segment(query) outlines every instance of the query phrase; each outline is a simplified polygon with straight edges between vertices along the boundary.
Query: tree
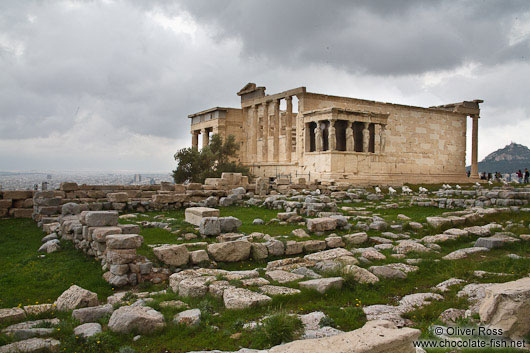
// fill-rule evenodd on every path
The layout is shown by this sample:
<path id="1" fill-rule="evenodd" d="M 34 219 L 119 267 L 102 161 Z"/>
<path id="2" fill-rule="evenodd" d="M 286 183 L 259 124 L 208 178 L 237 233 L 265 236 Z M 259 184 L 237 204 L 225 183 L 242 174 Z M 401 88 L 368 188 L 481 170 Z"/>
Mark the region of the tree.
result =
<path id="1" fill-rule="evenodd" d="M 172 172 L 175 183 L 193 182 L 204 183 L 206 178 L 214 178 L 221 177 L 222 172 L 238 172 L 246 175 L 250 174 L 248 168 L 242 165 L 237 159 L 237 153 L 239 146 L 236 142 L 233 135 L 229 135 L 224 142 L 219 135 L 215 134 L 210 138 L 210 144 L 199 151 L 195 148 L 185 148 L 178 151 L 174 156 L 178 164 L 176 169 Z"/>

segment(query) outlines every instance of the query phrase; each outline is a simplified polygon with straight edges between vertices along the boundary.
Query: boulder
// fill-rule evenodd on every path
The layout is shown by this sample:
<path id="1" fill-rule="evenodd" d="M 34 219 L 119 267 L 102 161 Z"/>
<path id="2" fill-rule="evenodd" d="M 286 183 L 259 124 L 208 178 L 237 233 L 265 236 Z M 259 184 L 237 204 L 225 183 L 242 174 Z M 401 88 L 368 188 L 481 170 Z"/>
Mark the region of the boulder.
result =
<path id="1" fill-rule="evenodd" d="M 42 338 L 31 338 L 29 339 L 20 341 L 5 345 L 0 347 L 0 353 L 31 352 L 40 352 L 44 351 L 57 352 L 61 344 L 61 342 L 55 339 L 49 338 L 44 339 Z"/>
<path id="2" fill-rule="evenodd" d="M 329 278 L 324 278 L 308 280 L 309 281 L 298 282 L 301 288 L 313 289 L 323 294 L 328 290 L 332 288 L 336 288 L 341 289 L 343 282 L 343 277 L 331 277 Z"/>
<path id="3" fill-rule="evenodd" d="M 379 278 L 369 271 L 361 267 L 354 265 L 349 265 L 344 267 L 343 272 L 344 274 L 348 274 L 353 276 L 356 281 L 363 284 L 371 284 L 379 282 Z"/>
<path id="4" fill-rule="evenodd" d="M 76 309 L 72 313 L 72 317 L 76 319 L 81 323 L 94 322 L 106 316 L 111 314 L 114 310 L 112 304 L 105 304 L 105 305 Z"/>
<path id="5" fill-rule="evenodd" d="M 301 340 L 291 342 L 271 348 L 267 353 L 303 353 L 308 352 L 333 353 L 416 353 L 413 342 L 419 338 L 421 331 L 417 329 L 407 328 L 398 329 L 394 324 L 388 321 L 378 320 L 367 322 L 362 328 L 352 331 L 338 334 L 330 337 Z"/>
<path id="6" fill-rule="evenodd" d="M 86 338 L 91 337 L 102 332 L 102 328 L 101 324 L 97 323 L 85 323 L 74 328 L 74 334 L 81 337 Z"/>
<path id="7" fill-rule="evenodd" d="M 259 286 L 259 291 L 267 295 L 273 296 L 280 295 L 292 295 L 300 293 L 301 291 L 297 289 L 280 286 L 268 285 L 264 285 L 260 287 Z"/>
<path id="8" fill-rule="evenodd" d="M 236 232 L 238 228 L 242 225 L 242 223 L 238 218 L 230 216 L 231 217 L 223 217 L 219 218 L 220 224 L 220 228 L 222 233 L 231 232 Z"/>
<path id="9" fill-rule="evenodd" d="M 399 242 L 399 244 L 394 247 L 394 250 L 398 253 L 403 254 L 407 254 L 411 252 L 424 253 L 431 251 L 430 249 L 419 243 L 411 240 L 403 240 Z"/>
<path id="10" fill-rule="evenodd" d="M 369 269 L 370 273 L 371 272 L 379 278 L 404 279 L 407 277 L 405 273 L 400 270 L 393 268 L 389 266 L 371 266 Z"/>
<path id="11" fill-rule="evenodd" d="M 272 299 L 265 295 L 253 292 L 249 290 L 241 288 L 229 287 L 224 290 L 223 295 L 223 300 L 224 304 L 227 309 L 241 309 L 248 308 L 253 306 L 260 305 L 270 302 Z"/>
<path id="12" fill-rule="evenodd" d="M 199 226 L 199 231 L 201 235 L 206 236 L 216 236 L 220 234 L 221 232 L 221 223 L 220 218 L 216 217 L 205 217 L 201 219 Z"/>
<path id="13" fill-rule="evenodd" d="M 61 294 L 55 302 L 57 310 L 64 311 L 72 310 L 79 308 L 90 307 L 98 305 L 98 301 L 97 294 L 82 288 L 76 285 L 72 285 L 72 286 Z"/>
<path id="14" fill-rule="evenodd" d="M 250 256 L 251 243 L 247 241 L 241 240 L 237 240 L 220 243 L 214 243 L 208 245 L 207 250 L 210 255 L 215 261 L 226 262 L 236 262 L 240 261 L 247 260 Z"/>
<path id="15" fill-rule="evenodd" d="M 273 270 L 271 271 L 267 271 L 265 272 L 265 276 L 271 280 L 282 284 L 302 279 L 305 277 L 302 275 L 296 274 L 281 270 Z"/>
<path id="16" fill-rule="evenodd" d="M 358 232 L 360 233 L 349 234 L 345 235 L 342 237 L 347 244 L 356 245 L 360 244 L 366 241 L 367 241 L 368 237 L 367 233 L 363 232 Z"/>
<path id="17" fill-rule="evenodd" d="M 300 238 L 306 238 L 311 236 L 303 229 L 299 228 L 292 231 L 292 234 L 297 237 Z"/>
<path id="18" fill-rule="evenodd" d="M 483 247 L 473 247 L 471 248 L 465 248 L 454 251 L 442 257 L 442 259 L 447 260 L 456 260 L 465 258 L 470 254 L 481 252 L 489 251 L 490 249 Z"/>
<path id="19" fill-rule="evenodd" d="M 267 247 L 265 244 L 261 243 L 251 243 L 251 253 L 252 259 L 257 260 L 259 260 L 264 259 L 268 257 L 268 252 Z"/>
<path id="20" fill-rule="evenodd" d="M 2 323 L 22 320 L 26 315 L 25 311 L 21 308 L 15 307 L 14 308 L 0 309 L 0 323 Z"/>
<path id="21" fill-rule="evenodd" d="M 201 313 L 200 309 L 189 309 L 191 310 L 186 310 L 181 312 L 176 315 L 175 316 L 173 321 L 179 324 L 181 324 L 189 326 L 198 326 L 201 320 Z"/>
<path id="22" fill-rule="evenodd" d="M 163 328 L 165 325 L 164 316 L 159 312 L 149 307 L 139 305 L 137 306 L 123 306 L 114 311 L 109 321 L 108 326 L 111 331 L 121 333 L 126 333 L 137 332 L 141 334 L 148 334 L 159 328 Z"/>
<path id="23" fill-rule="evenodd" d="M 498 284 L 493 285 L 485 289 L 485 297 L 480 305 L 479 312 L 481 322 L 493 328 L 501 329 L 504 335 L 514 339 L 520 339 L 530 333 L 530 277 L 526 277 L 515 281 Z"/>
<path id="24" fill-rule="evenodd" d="M 161 245 L 163 246 L 153 248 L 153 253 L 158 259 L 166 264 L 174 266 L 181 266 L 187 264 L 190 256 L 186 246 L 182 245 L 172 244 L 174 245 Z"/>

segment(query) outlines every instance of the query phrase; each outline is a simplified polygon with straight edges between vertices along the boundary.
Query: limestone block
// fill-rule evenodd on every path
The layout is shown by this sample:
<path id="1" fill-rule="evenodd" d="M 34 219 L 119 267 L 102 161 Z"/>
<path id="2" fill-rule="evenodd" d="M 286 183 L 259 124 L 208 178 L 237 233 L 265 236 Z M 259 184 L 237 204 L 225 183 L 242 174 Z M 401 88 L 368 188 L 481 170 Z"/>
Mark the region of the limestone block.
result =
<path id="1" fill-rule="evenodd" d="M 82 288 L 76 285 L 72 285 L 72 286 L 61 294 L 55 302 L 57 310 L 65 311 L 72 310 L 77 308 L 90 307 L 98 305 L 98 301 L 97 294 Z"/>
<path id="2" fill-rule="evenodd" d="M 210 255 L 215 261 L 228 262 L 233 262 L 242 261 L 248 259 L 250 256 L 251 243 L 247 241 L 241 240 L 237 240 L 220 243 L 214 243 L 208 245 L 207 250 Z"/>
<path id="3" fill-rule="evenodd" d="M 108 249 L 106 252 L 106 257 L 107 263 L 112 264 L 128 264 L 136 260 L 137 255 L 135 249 Z"/>
<path id="4" fill-rule="evenodd" d="M 200 249 L 202 250 L 197 250 L 190 252 L 190 260 L 192 264 L 199 264 L 203 262 L 208 262 L 209 260 L 208 253 L 204 250 Z"/>
<path id="5" fill-rule="evenodd" d="M 137 332 L 141 334 L 148 334 L 157 329 L 163 328 L 165 325 L 164 316 L 159 312 L 149 307 L 143 306 L 123 306 L 113 312 L 108 325 L 109 329 L 114 332 L 124 333 Z"/>
<path id="6" fill-rule="evenodd" d="M 153 248 L 153 252 L 158 259 L 163 262 L 169 265 L 176 266 L 181 266 L 187 264 L 190 256 L 186 246 L 184 245 L 164 245 L 159 247 Z"/>
<path id="7" fill-rule="evenodd" d="M 203 207 L 192 207 L 185 210 L 185 221 L 191 224 L 198 226 L 200 225 L 202 219 L 206 217 L 219 217 L 220 213 L 218 209 Z"/>
<path id="8" fill-rule="evenodd" d="M 219 217 L 205 217 L 201 219 L 199 226 L 199 231 L 201 235 L 206 236 L 216 236 L 220 234 L 221 232 L 221 222 Z"/>
<path id="9" fill-rule="evenodd" d="M 15 308 L 0 309 L 0 323 L 3 323 L 13 321 L 18 321 L 23 319 L 26 315 L 23 309 L 22 308 L 14 307 Z"/>
<path id="10" fill-rule="evenodd" d="M 128 202 L 129 198 L 129 195 L 125 192 L 118 192 L 116 193 L 110 193 L 106 195 L 109 202 L 114 202 L 119 203 L 124 202 Z"/>
<path id="11" fill-rule="evenodd" d="M 101 242 L 106 242 L 106 240 L 107 236 L 115 234 L 119 234 L 123 233 L 121 227 L 112 226 L 110 227 L 101 227 L 89 228 L 88 232 L 91 233 L 91 237 L 94 241 Z"/>
<path id="12" fill-rule="evenodd" d="M 247 289 L 230 287 L 224 290 L 223 294 L 223 298 L 224 304 L 227 309 L 241 309 L 248 308 L 253 306 L 265 304 L 271 301 L 272 299 L 265 295 L 253 292 Z"/>
<path id="13" fill-rule="evenodd" d="M 7 190 L 3 192 L 3 199 L 20 200 L 28 199 L 33 197 L 33 191 L 27 190 L 15 190 L 13 191 Z"/>
<path id="14" fill-rule="evenodd" d="M 114 234 L 106 236 L 106 244 L 107 248 L 112 249 L 134 249 L 138 248 L 142 245 L 143 241 L 143 237 L 141 235 L 133 234 Z"/>
<path id="15" fill-rule="evenodd" d="M 115 211 L 87 211 L 84 215 L 84 220 L 86 225 L 90 227 L 116 226 L 118 223 L 118 213 Z"/>
<path id="16" fill-rule="evenodd" d="M 67 192 L 70 191 L 75 191 L 79 189 L 79 187 L 77 183 L 69 182 L 64 182 L 60 184 L 60 190 Z"/>
<path id="17" fill-rule="evenodd" d="M 481 321 L 491 327 L 494 328 L 502 329 L 504 335 L 514 339 L 519 339 L 530 333 L 530 277 L 526 277 L 515 281 L 498 284 L 493 285 L 485 289 L 486 295 L 480 306 L 479 313 Z"/>
<path id="18" fill-rule="evenodd" d="M 307 227 L 310 232 L 317 232 L 328 231 L 336 229 L 338 223 L 337 219 L 329 217 L 322 217 L 324 218 L 319 218 L 307 219 Z"/>
<path id="19" fill-rule="evenodd" d="M 331 277 L 329 278 L 324 278 L 308 280 L 309 281 L 298 282 L 301 288 L 313 289 L 323 294 L 328 290 L 332 288 L 338 288 L 338 289 L 342 288 L 343 281 L 343 277 Z"/>

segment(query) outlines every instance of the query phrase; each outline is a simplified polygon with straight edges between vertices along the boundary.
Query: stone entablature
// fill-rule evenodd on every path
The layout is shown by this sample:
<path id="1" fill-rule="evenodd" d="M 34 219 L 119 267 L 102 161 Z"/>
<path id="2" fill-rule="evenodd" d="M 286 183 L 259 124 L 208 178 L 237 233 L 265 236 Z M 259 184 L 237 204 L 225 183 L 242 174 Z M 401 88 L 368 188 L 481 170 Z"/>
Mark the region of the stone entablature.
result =
<path id="1" fill-rule="evenodd" d="M 207 136 L 210 131 L 216 131 L 223 137 L 234 135 L 240 144 L 239 158 L 241 162 L 249 166 L 253 174 L 260 177 L 279 177 L 288 175 L 292 178 L 301 177 L 326 183 L 336 181 L 364 184 L 459 182 L 469 181 L 465 175 L 466 133 L 467 118 L 471 117 L 473 122 L 472 139 L 472 177 L 478 177 L 477 160 L 479 104 L 481 100 L 469 101 L 428 108 L 409 106 L 307 92 L 305 86 L 270 95 L 265 95 L 265 88 L 249 83 L 238 94 L 241 98 L 241 109 L 233 109 L 232 118 L 220 119 L 210 127 L 192 123 L 193 146 L 198 148 L 198 132 L 200 127 Z M 208 136 L 203 140 L 203 147 L 208 144 Z M 208 112 L 229 108 L 214 108 Z M 194 118 L 203 112 L 189 116 Z"/>

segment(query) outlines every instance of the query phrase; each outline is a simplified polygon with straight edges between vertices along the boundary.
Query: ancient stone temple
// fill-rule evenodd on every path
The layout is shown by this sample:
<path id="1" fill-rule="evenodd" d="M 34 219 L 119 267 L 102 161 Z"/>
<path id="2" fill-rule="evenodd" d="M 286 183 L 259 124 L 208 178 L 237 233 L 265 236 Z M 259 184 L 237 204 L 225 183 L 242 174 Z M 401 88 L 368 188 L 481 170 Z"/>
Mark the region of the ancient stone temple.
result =
<path id="1" fill-rule="evenodd" d="M 265 88 L 250 82 L 237 93 L 241 98 L 241 108 L 227 108 L 217 107 L 189 115 L 191 122 L 192 146 L 199 149 L 199 135 L 203 146 L 208 145 L 210 134 L 218 134 L 224 137 L 232 134 L 240 144 L 239 158 L 256 176 L 275 177 L 304 178 L 308 181 L 319 181 L 323 183 L 346 182 L 361 184 L 380 184 L 462 182 L 471 181 L 465 175 L 466 135 L 467 118 L 472 118 L 472 179 L 479 178 L 477 165 L 479 104 L 483 100 L 476 100 L 427 108 L 387 103 L 307 92 L 305 86 L 270 95 L 265 94 Z"/>

